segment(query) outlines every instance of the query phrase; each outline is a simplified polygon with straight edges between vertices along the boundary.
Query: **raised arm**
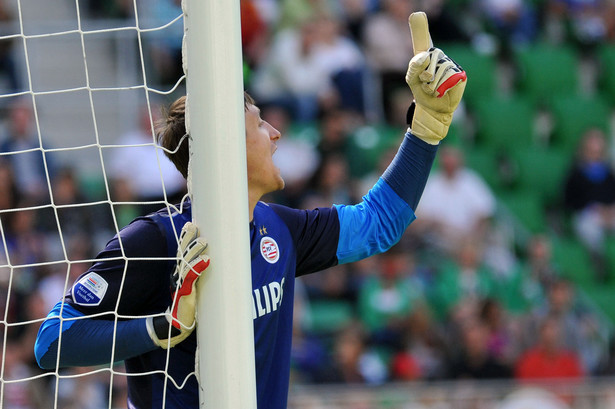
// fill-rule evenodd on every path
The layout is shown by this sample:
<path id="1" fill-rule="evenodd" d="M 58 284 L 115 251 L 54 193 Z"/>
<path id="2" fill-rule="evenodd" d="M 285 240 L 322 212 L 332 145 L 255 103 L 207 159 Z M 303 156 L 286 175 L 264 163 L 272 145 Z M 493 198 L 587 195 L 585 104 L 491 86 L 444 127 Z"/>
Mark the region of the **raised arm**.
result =
<path id="1" fill-rule="evenodd" d="M 410 126 L 395 158 L 379 180 L 358 205 L 351 206 L 337 205 L 337 210 L 340 223 L 340 230 L 337 254 L 339 263 L 351 262 L 385 251 L 398 241 L 407 227 L 415 218 L 414 212 L 424 189 L 439 143 L 446 135 L 451 122 L 453 113 L 461 100 L 466 83 L 466 73 L 440 50 L 432 47 L 425 13 L 413 13 L 409 19 L 415 55 L 410 61 L 406 79 L 415 99 L 408 112 L 408 122 Z"/>

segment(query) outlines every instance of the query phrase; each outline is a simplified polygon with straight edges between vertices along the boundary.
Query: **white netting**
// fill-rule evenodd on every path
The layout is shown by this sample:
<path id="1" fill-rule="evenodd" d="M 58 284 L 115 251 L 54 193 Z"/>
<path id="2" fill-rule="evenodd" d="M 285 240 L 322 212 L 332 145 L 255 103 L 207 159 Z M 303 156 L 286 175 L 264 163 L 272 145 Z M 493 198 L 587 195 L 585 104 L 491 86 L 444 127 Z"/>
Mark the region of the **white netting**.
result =
<path id="1" fill-rule="evenodd" d="M 156 145 L 152 127 L 160 113 L 160 109 L 185 91 L 181 64 L 181 42 L 183 23 L 181 10 L 174 0 L 95 1 L 91 0 L 6 0 L 0 4 L 0 287 L 2 365 L 0 372 L 0 408 L 97 408 L 126 407 L 126 375 L 121 363 L 92 368 L 79 368 L 42 371 L 35 364 L 33 350 L 37 330 L 46 315 L 78 276 L 86 270 L 107 241 L 134 217 L 179 201 L 185 195 L 185 182 Z M 115 314 L 116 319 L 131 318 Z"/>

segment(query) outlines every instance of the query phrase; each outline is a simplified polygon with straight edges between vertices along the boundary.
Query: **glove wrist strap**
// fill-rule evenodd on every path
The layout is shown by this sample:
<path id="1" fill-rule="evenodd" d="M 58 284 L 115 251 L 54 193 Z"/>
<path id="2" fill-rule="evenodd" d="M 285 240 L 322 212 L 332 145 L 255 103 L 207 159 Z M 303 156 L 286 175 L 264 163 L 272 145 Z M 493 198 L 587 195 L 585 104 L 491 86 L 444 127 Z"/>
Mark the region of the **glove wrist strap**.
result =
<path id="1" fill-rule="evenodd" d="M 406 124 L 410 126 L 412 125 L 413 120 L 416 107 L 416 103 L 417 102 L 413 101 L 412 102 L 408 108 L 406 115 Z"/>
<path id="2" fill-rule="evenodd" d="M 429 111 L 417 104 L 414 111 L 411 128 L 412 134 L 432 145 L 437 145 L 448 133 L 449 126 L 437 118 Z"/>
<path id="3" fill-rule="evenodd" d="M 169 327 L 170 329 L 170 337 L 172 338 L 180 334 L 181 332 L 180 330 L 172 326 L 166 316 L 160 316 L 148 318 L 147 323 L 147 329 L 150 336 L 155 341 L 165 340 L 169 339 Z"/>

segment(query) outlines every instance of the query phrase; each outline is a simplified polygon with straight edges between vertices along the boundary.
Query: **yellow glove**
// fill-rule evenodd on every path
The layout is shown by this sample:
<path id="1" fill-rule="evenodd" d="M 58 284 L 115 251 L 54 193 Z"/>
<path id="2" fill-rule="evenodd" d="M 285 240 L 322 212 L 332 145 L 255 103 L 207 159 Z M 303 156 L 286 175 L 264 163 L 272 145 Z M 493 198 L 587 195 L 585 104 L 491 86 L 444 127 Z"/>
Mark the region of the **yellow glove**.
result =
<path id="1" fill-rule="evenodd" d="M 196 308 L 196 283 L 201 274 L 206 270 L 210 263 L 210 259 L 205 253 L 207 245 L 206 241 L 199 237 L 198 227 L 189 221 L 183 226 L 177 253 L 178 261 L 174 273 L 171 278 L 171 284 L 173 288 L 173 304 L 167 310 L 165 315 L 147 319 L 146 323 L 149 334 L 155 344 L 164 348 L 171 348 L 187 338 L 195 328 Z"/>
<path id="2" fill-rule="evenodd" d="M 461 99 L 466 85 L 467 77 L 465 71 L 456 63 L 437 48 L 430 48 L 431 42 L 426 14 L 422 12 L 414 12 L 409 18 L 409 22 L 415 55 L 410 61 L 405 79 L 413 94 L 416 106 L 414 112 L 411 127 L 412 134 L 430 144 L 437 145 L 447 134 L 453 114 Z"/>

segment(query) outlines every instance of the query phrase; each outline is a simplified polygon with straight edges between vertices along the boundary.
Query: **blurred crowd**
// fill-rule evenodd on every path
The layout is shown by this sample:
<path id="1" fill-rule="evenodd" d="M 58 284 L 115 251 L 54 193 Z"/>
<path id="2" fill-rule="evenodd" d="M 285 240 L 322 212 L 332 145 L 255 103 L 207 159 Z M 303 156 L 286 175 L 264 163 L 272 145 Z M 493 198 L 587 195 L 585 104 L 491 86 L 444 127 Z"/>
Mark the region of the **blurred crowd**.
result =
<path id="1" fill-rule="evenodd" d="M 498 218 L 498 194 L 464 162 L 465 151 L 452 142 L 444 142 L 416 213 L 417 217 L 399 244 L 385 254 L 302 278 L 298 281 L 292 361 L 294 383 L 357 383 L 380 384 L 392 381 L 470 379 L 517 379 L 583 378 L 615 374 L 615 346 L 610 321 L 584 294 L 576 282 L 565 276 L 553 256 L 553 236 L 546 230 L 517 241 Z M 571 44 L 583 52 L 615 40 L 615 2 L 606 0 L 241 0 L 244 84 L 262 110 L 262 117 L 283 133 L 275 158 L 288 187 L 267 200 L 302 208 L 358 202 L 390 162 L 406 129 L 406 111 L 412 97 L 403 79 L 412 50 L 407 21 L 408 14 L 419 9 L 427 12 L 434 44 L 469 44 L 479 53 L 491 53 L 505 68 L 514 51 L 539 41 Z M 0 143 L 0 307 L 3 311 L 4 380 L 24 379 L 42 373 L 34 361 L 33 344 L 40 321 L 116 232 L 133 218 L 161 207 L 164 200 L 175 204 L 186 192 L 185 183 L 159 150 L 150 145 L 156 113 L 143 112 L 137 130 L 117 137 L 117 144 L 131 146 L 112 150 L 105 164 L 109 181 L 93 188 L 82 183 L 78 169 L 54 161 L 42 151 L 30 101 L 27 97 L 3 109 Z M 560 205 L 570 213 L 570 228 L 591 251 L 598 267 L 609 261 L 601 255 L 603 239 L 615 230 L 615 178 L 609 153 L 613 151 L 610 135 L 592 129 L 579 137 L 578 157 L 569 159 L 569 175 L 559 188 L 564 199 Z M 124 406 L 125 378 L 104 371 L 79 378 L 63 378 L 58 384 L 58 408 L 107 408 L 111 389 L 115 407 Z M 176 33 L 153 41 L 149 49 L 155 80 L 161 87 L 174 85 L 181 76 L 181 40 Z M 5 408 L 47 408 L 55 389 L 56 377 L 44 377 L 25 382 L 5 384 Z M 90 18 L 134 19 L 133 1 L 82 2 Z M 160 0 L 146 8 L 149 18 L 167 22 L 181 14 L 180 1 Z M 18 88 L 8 55 L 0 51 L 0 71 L 7 89 Z M 87 372 L 83 368 L 58 371 L 66 375 Z M 465 115 L 463 105 L 456 120 Z"/>

